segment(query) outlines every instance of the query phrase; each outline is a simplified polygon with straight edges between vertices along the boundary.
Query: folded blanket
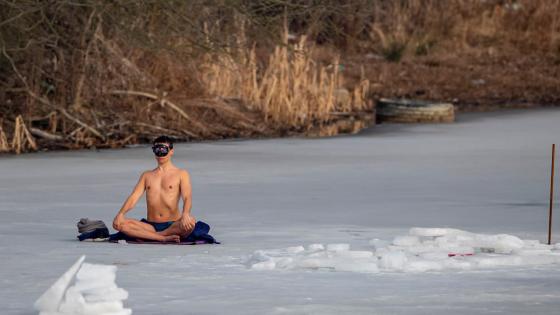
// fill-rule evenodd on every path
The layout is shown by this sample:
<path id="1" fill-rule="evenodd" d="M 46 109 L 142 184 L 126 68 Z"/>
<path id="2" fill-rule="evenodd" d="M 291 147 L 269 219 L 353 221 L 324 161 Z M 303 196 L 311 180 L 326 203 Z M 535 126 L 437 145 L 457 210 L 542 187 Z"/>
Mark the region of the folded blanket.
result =
<path id="1" fill-rule="evenodd" d="M 202 244 L 221 244 L 215 240 L 212 236 L 208 234 L 210 230 L 210 226 L 202 221 L 196 221 L 195 227 L 193 231 L 189 236 L 181 238 L 181 242 L 190 242 Z M 121 232 L 109 235 L 109 241 L 115 242 L 119 240 L 134 241 L 138 241 L 138 239 L 127 235 Z"/>
<path id="2" fill-rule="evenodd" d="M 87 239 L 105 239 L 109 237 L 109 230 L 106 228 L 99 228 L 92 231 L 83 233 L 77 236 L 80 241 L 83 241 Z"/>

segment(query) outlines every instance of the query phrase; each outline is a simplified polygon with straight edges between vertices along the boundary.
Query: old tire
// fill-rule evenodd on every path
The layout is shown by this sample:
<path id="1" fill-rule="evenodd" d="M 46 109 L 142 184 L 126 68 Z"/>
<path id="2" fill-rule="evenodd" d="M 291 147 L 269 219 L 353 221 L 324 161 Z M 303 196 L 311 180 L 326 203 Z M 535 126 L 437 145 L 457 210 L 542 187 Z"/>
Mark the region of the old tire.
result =
<path id="1" fill-rule="evenodd" d="M 454 122 L 455 117 L 454 112 L 454 106 L 449 103 L 438 103 L 418 100 L 398 99 L 387 99 L 383 98 L 377 101 L 377 121 L 380 122 L 411 123 L 445 123 Z"/>

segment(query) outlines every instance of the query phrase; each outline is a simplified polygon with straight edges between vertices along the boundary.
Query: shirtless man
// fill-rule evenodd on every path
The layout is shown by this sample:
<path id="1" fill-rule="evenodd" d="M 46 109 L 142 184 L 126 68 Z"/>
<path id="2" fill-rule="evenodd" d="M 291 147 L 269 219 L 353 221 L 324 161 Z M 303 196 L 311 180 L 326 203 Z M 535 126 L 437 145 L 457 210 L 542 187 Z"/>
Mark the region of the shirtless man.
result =
<path id="1" fill-rule="evenodd" d="M 195 224 L 195 219 L 190 213 L 192 203 L 190 178 L 188 172 L 179 168 L 172 164 L 171 159 L 174 153 L 172 140 L 164 135 L 154 140 L 152 149 L 154 153 L 158 166 L 154 169 L 143 173 L 133 191 L 123 205 L 113 221 L 113 228 L 132 237 L 160 241 L 172 241 L 179 242 L 181 237 L 186 237 L 193 231 Z M 133 208 L 142 195 L 146 190 L 147 212 L 147 219 L 138 220 L 125 218 L 125 214 Z M 184 198 L 182 216 L 178 209 L 180 197 Z"/>

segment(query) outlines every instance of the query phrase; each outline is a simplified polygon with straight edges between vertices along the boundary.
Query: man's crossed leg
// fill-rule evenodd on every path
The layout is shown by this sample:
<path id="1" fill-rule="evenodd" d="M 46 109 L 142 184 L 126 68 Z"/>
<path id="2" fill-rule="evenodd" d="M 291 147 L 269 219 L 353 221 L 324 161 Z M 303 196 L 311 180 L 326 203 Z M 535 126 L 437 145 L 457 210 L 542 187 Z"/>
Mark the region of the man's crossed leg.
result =
<path id="1" fill-rule="evenodd" d="M 185 233 L 162 233 L 170 229 L 179 222 L 174 222 L 169 228 L 161 232 L 157 232 L 155 228 L 151 224 L 143 222 L 133 219 L 125 219 L 123 223 L 116 229 L 120 231 L 131 237 L 133 237 L 151 240 L 166 242 L 180 242 L 180 238 Z M 182 231 L 176 228 L 169 232 L 180 232 Z"/>

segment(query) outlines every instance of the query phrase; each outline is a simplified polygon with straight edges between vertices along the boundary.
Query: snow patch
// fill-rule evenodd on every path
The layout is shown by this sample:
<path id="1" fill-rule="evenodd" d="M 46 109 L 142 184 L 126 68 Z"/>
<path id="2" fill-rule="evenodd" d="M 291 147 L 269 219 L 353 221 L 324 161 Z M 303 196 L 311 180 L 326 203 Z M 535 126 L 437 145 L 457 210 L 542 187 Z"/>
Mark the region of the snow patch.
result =
<path id="1" fill-rule="evenodd" d="M 345 243 L 329 244 L 313 244 L 306 246 L 297 246 L 272 250 L 256 250 L 247 261 L 247 266 L 253 270 L 286 270 L 301 269 L 341 271 L 365 273 L 390 272 L 411 272 L 415 273 L 433 271 L 486 269 L 508 266 L 522 266 L 560 264 L 560 248 L 559 243 L 553 246 L 540 243 L 536 240 L 523 240 L 513 235 L 503 234 L 490 235 L 473 233 L 456 229 L 442 228 L 412 228 L 407 235 L 395 236 L 392 241 L 374 239 L 369 242 L 372 250 L 351 250 L 350 245 Z"/>

